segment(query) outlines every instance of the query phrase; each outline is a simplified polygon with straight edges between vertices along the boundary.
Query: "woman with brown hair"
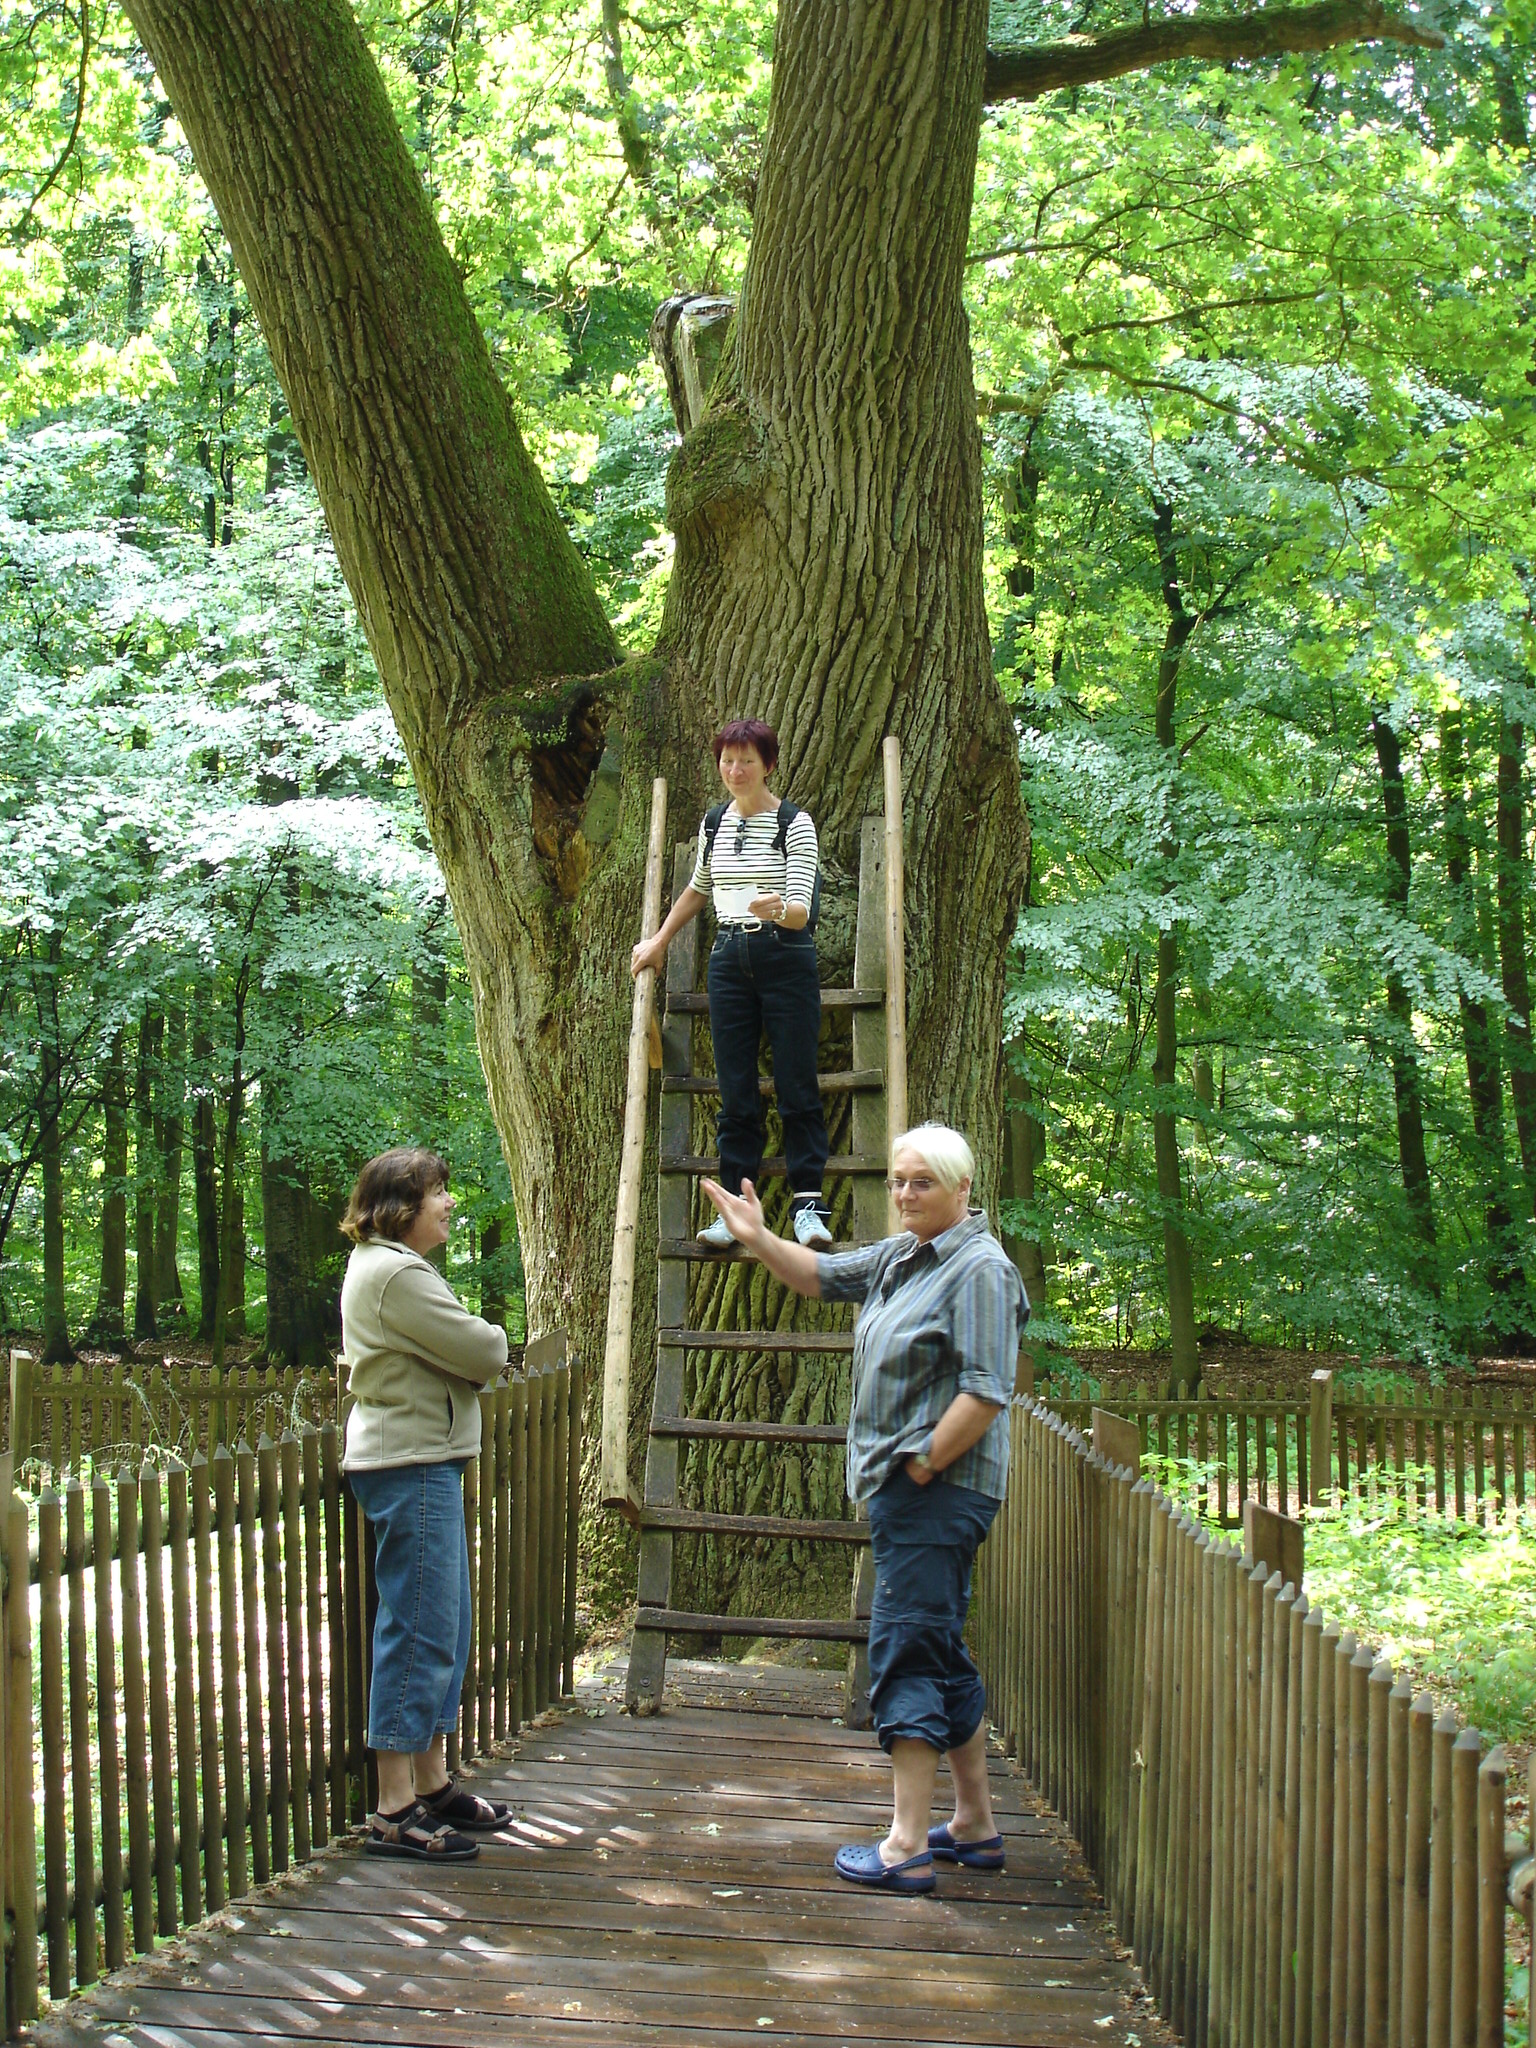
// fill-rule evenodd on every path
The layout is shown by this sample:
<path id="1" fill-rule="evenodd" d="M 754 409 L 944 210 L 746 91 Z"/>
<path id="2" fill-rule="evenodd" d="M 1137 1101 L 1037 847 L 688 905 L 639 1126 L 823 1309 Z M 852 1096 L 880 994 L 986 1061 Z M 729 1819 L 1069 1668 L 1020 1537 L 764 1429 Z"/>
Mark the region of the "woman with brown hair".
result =
<path id="1" fill-rule="evenodd" d="M 376 1753 L 380 1797 L 364 1847 L 373 1854 L 437 1861 L 468 1861 L 479 1854 L 471 1833 L 506 1826 L 511 1809 L 459 1787 L 445 1768 L 446 1733 L 456 1722 L 470 1639 L 471 1601 L 461 1481 L 465 1464 L 480 1451 L 479 1387 L 498 1376 L 508 1360 L 505 1331 L 467 1312 L 426 1255 L 447 1241 L 454 1203 L 445 1162 L 430 1150 L 400 1147 L 370 1160 L 361 1171 L 340 1228 L 354 1243 L 341 1291 L 343 1342 L 351 1398 L 343 1469 L 375 1536 L 378 1601 L 368 1708 L 368 1744 Z"/>
<path id="2" fill-rule="evenodd" d="M 819 969 L 814 936 L 817 907 L 818 840 L 810 814 L 775 795 L 767 785 L 780 753 L 774 728 L 757 718 L 730 721 L 714 736 L 713 751 L 727 800 L 712 807 L 700 824 L 694 873 L 656 935 L 632 949 L 632 974 L 660 967 L 671 939 L 712 899 L 717 929 L 707 968 L 711 1031 L 720 1096 L 718 1135 L 721 1183 L 734 1195 L 759 1176 L 767 1133 L 757 1060 L 764 1031 L 771 1046 L 776 1100 L 783 1126 L 793 1232 L 799 1245 L 831 1246 L 822 1185 L 829 1146 L 816 1069 L 821 1010 Z M 728 1251 L 736 1241 L 722 1213 L 699 1232 L 701 1242 Z"/>

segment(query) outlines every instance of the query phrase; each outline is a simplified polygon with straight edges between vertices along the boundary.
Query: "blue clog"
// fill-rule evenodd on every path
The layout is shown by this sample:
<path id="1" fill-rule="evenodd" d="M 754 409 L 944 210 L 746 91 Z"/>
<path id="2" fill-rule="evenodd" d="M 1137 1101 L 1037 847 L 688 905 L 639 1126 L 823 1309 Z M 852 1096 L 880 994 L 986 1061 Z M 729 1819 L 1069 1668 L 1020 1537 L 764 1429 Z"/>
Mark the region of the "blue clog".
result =
<path id="1" fill-rule="evenodd" d="M 937 1859 L 980 1870 L 999 1871 L 1005 1869 L 1005 1853 L 1003 1839 L 1000 1834 L 988 1839 L 974 1842 L 956 1842 L 946 1824 L 930 1829 L 928 1836 L 929 1851 Z"/>
<path id="2" fill-rule="evenodd" d="M 884 1863 L 878 1845 L 845 1845 L 836 1852 L 835 1863 L 837 1874 L 848 1882 L 871 1888 L 906 1894 L 924 1894 L 933 1892 L 936 1887 L 932 1858 L 926 1850 L 893 1866 Z"/>

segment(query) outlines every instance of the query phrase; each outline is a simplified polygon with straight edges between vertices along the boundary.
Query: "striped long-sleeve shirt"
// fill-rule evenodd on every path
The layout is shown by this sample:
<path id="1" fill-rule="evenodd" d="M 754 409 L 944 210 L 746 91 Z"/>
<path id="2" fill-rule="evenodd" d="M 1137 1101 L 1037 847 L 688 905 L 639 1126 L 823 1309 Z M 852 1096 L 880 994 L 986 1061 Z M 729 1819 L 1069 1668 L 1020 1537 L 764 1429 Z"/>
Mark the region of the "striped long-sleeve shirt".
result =
<path id="1" fill-rule="evenodd" d="M 798 905 L 810 911 L 818 858 L 818 836 L 808 811 L 798 810 L 786 833 L 786 854 L 775 849 L 779 809 L 776 803 L 744 820 L 733 801 L 727 807 L 714 838 L 712 851 L 707 849 L 707 823 L 700 822 L 696 862 L 690 886 L 702 895 L 712 893 L 716 918 L 737 919 L 748 916 L 746 905 L 752 897 L 774 892 L 788 905 Z"/>
<path id="2" fill-rule="evenodd" d="M 862 1303 L 854 1334 L 852 1403 L 847 1438 L 847 1488 L 853 1501 L 869 1499 L 904 1459 L 928 1447 L 936 1424 L 960 1392 L 1000 1405 L 1000 1411 L 980 1440 L 937 1477 L 1000 1499 L 1006 1494 L 1009 1448 L 1008 1402 L 1013 1394 L 1019 1334 L 1030 1308 L 1019 1274 L 987 1226 L 985 1213 L 978 1211 L 924 1244 L 908 1232 L 847 1252 L 818 1255 L 821 1298 Z"/>

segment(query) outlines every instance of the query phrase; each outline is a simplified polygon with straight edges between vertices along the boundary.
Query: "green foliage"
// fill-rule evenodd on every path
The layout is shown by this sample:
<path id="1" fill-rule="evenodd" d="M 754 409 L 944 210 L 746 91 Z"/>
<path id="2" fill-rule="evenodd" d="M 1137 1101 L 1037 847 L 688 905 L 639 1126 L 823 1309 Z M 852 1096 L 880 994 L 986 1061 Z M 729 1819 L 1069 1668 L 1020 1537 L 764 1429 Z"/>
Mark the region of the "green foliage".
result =
<path id="1" fill-rule="evenodd" d="M 1529 1743 L 1536 1739 L 1536 1647 L 1531 1643 L 1528 1619 L 1536 1602 L 1536 1518 L 1526 1509 L 1518 1523 L 1492 1529 L 1432 1516 L 1399 1516 L 1353 1502 L 1344 1512 L 1309 1513 L 1306 1526 L 1307 1589 L 1309 1600 L 1392 1661 L 1396 1669 L 1441 1698 L 1452 1697 L 1460 1713 L 1490 1741 Z"/>
<path id="2" fill-rule="evenodd" d="M 1013 1227 L 1046 1242 L 1059 1315 L 1089 1341 L 1159 1338 L 1166 1330 L 1152 1135 L 1157 933 L 1178 940 L 1176 1115 L 1200 1319 L 1260 1336 L 1449 1360 L 1536 1334 L 1527 1284 L 1508 1285 L 1489 1254 L 1488 1203 L 1529 1216 L 1509 1112 L 1496 1157 L 1472 1128 L 1464 1060 L 1464 999 L 1506 1020 L 1495 937 L 1493 777 L 1502 717 L 1526 719 L 1533 657 L 1527 478 L 1532 462 L 1528 348 L 1509 342 L 1526 317 L 1533 173 L 1473 52 L 1495 20 L 1463 16 L 1444 61 L 1375 50 L 1219 73 L 1194 65 L 990 115 L 984 133 L 972 254 L 978 384 L 999 396 L 988 427 L 995 499 L 988 554 L 998 675 L 1019 707 L 1022 771 L 1036 836 L 1008 1028 L 1047 1134 L 1033 1211 L 1007 1210 Z M 1394 973 L 1410 991 L 1439 1241 L 1431 1254 L 1415 1233 L 1400 1181 L 1385 983 Z M 1436 720 L 1454 703 L 1469 735 L 1472 924 L 1450 892 Z M 1402 741 L 1414 869 L 1407 916 L 1391 903 L 1372 715 L 1387 718 Z M 1152 713 L 1171 634 L 1170 573 L 1194 627 L 1178 652 L 1175 749 L 1159 745 Z M 1046 14 L 1007 9 L 1026 40 L 1050 33 Z M 1516 1264 L 1536 1251 L 1527 1225 L 1517 1233 Z"/>

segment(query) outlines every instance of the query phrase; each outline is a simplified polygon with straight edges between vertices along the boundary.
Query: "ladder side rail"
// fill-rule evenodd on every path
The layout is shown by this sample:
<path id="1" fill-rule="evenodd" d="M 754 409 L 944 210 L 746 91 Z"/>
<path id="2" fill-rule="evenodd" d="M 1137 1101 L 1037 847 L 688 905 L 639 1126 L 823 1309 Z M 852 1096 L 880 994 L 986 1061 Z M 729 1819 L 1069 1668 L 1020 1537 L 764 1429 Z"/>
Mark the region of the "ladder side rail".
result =
<path id="1" fill-rule="evenodd" d="M 904 919 L 904 856 L 900 742 L 894 734 L 883 741 L 882 754 L 885 805 L 884 834 L 886 1029 L 886 1097 L 888 1137 L 893 1139 L 908 1128 Z"/>
<path id="2" fill-rule="evenodd" d="M 888 835 L 881 817 L 865 817 L 862 825 L 855 949 L 854 986 L 859 991 L 878 992 L 887 999 L 880 1007 L 854 1010 L 852 1060 L 855 1068 L 889 1064 L 887 961 L 890 895 L 887 878 Z M 887 1091 L 857 1093 L 852 1104 L 852 1149 L 863 1156 L 888 1158 L 889 1104 Z M 854 1240 L 869 1243 L 886 1234 L 889 1226 L 889 1199 L 882 1179 L 870 1177 L 854 1182 L 853 1206 Z M 862 1640 L 856 1641 L 850 1653 L 845 1710 L 847 1726 L 869 1726 L 867 1625 Z M 869 1549 L 861 1549 L 855 1564 L 851 1603 L 851 1620 L 867 1624 L 875 1579 Z"/>
<path id="3" fill-rule="evenodd" d="M 688 1321 L 688 1267 L 680 1258 L 665 1255 L 668 1243 L 686 1243 L 692 1226 L 692 1176 L 687 1172 L 660 1166 L 658 1174 L 658 1259 L 656 1368 L 645 1474 L 645 1507 L 676 1507 L 681 1448 L 678 1436 L 657 1431 L 656 1425 L 674 1422 L 683 1415 L 686 1353 L 682 1343 L 663 1341 L 681 1331 Z M 691 1075 L 693 1066 L 693 1019 L 686 1010 L 671 1011 L 670 997 L 692 991 L 696 984 L 699 923 L 695 919 L 672 941 L 667 960 L 667 1005 L 662 1032 L 663 1077 Z M 627 1700 L 634 1712 L 659 1712 L 664 1692 L 667 1643 L 665 1630 L 646 1628 L 637 1614 L 626 1685 Z M 644 1525 L 639 1542 L 638 1601 L 640 1610 L 670 1609 L 675 1539 L 672 1530 Z M 691 1149 L 692 1096 L 674 1091 L 661 1096 L 658 1157 L 665 1161 Z M 692 842 L 680 842 L 674 850 L 673 901 L 688 884 L 695 852 Z"/>
<path id="4" fill-rule="evenodd" d="M 635 1521 L 638 1509 L 628 1471 L 628 1425 L 635 1256 L 649 1091 L 650 1038 L 654 1009 L 655 970 L 647 969 L 635 981 L 629 1042 L 625 1113 L 605 1344 L 601 1474 L 603 1502 Z M 653 783 L 649 837 L 643 894 L 642 937 L 649 938 L 659 929 L 667 810 L 667 783 L 659 776 Z"/>

